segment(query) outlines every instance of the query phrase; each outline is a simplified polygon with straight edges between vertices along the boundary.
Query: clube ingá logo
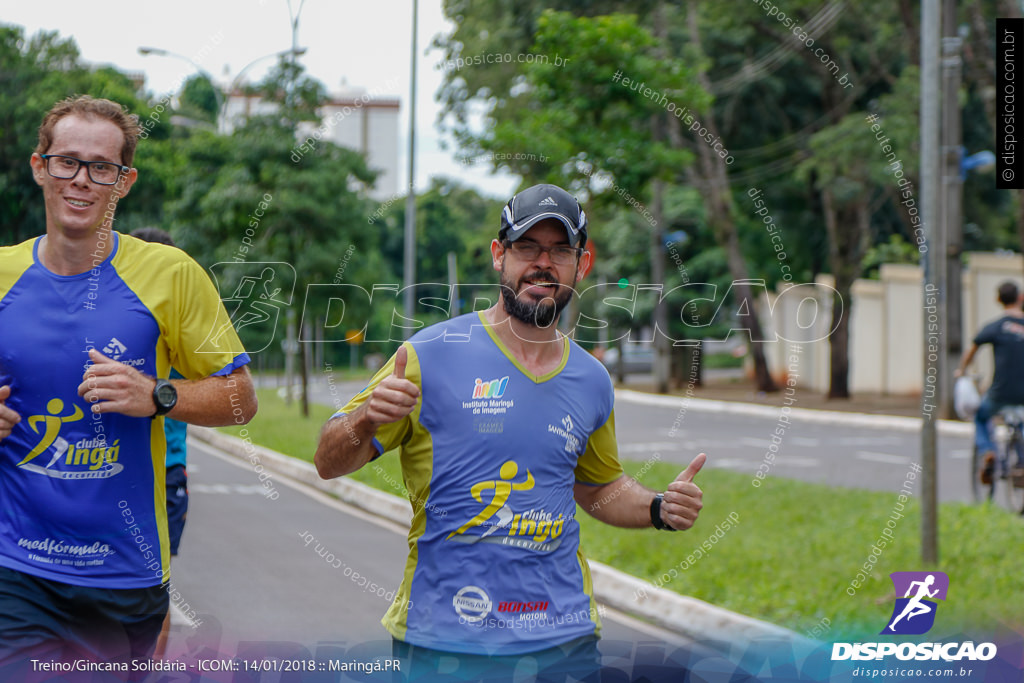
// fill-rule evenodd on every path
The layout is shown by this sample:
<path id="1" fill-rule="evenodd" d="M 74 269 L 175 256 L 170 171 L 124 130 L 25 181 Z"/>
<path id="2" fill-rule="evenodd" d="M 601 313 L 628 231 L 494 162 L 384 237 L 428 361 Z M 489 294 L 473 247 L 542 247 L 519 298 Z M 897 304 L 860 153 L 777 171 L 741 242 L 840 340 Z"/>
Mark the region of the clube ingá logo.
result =
<path id="1" fill-rule="evenodd" d="M 890 573 L 897 594 L 892 614 L 886 626 L 879 634 L 921 635 L 928 632 L 933 627 L 938 606 L 937 600 L 946 600 L 950 580 L 945 573 L 936 571 L 923 572 L 906 571 Z"/>

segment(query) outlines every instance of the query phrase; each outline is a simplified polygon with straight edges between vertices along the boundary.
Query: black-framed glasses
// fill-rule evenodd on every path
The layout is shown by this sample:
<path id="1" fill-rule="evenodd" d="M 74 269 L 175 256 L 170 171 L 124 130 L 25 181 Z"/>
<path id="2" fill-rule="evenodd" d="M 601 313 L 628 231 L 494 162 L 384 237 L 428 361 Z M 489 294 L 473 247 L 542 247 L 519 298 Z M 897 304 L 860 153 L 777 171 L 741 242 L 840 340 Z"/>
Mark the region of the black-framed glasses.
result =
<path id="1" fill-rule="evenodd" d="M 519 259 L 525 261 L 534 261 L 539 258 L 542 252 L 547 253 L 552 262 L 559 265 L 573 264 L 582 252 L 582 248 L 565 245 L 556 245 L 549 247 L 544 247 L 534 242 L 525 242 L 521 241 L 511 242 L 505 240 L 505 246 Z"/>
<path id="2" fill-rule="evenodd" d="M 129 167 L 105 161 L 87 161 L 68 156 L 44 154 L 39 156 L 46 161 L 47 172 L 53 177 L 60 179 L 67 179 L 75 177 L 78 173 L 81 166 L 86 165 L 87 173 L 92 182 L 102 185 L 112 185 L 116 183 L 121 175 L 130 172 Z"/>

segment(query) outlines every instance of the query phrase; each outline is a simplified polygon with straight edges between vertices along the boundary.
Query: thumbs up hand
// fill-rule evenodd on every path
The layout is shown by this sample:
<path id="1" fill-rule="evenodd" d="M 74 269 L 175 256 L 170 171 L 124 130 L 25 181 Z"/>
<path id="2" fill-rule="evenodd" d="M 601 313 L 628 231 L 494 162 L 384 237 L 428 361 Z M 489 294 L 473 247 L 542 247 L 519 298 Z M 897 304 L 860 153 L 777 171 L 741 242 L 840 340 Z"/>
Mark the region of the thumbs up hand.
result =
<path id="1" fill-rule="evenodd" d="M 667 488 L 661 507 L 662 520 L 677 530 L 683 530 L 691 528 L 696 521 L 702 506 L 702 491 L 692 480 L 705 464 L 707 456 L 703 452 L 695 457 L 687 467 Z"/>
<path id="2" fill-rule="evenodd" d="M 399 348 L 394 358 L 394 371 L 377 385 L 365 405 L 365 419 L 374 424 L 379 425 L 397 422 L 413 412 L 420 394 L 419 386 L 405 378 L 408 355 L 407 347 L 404 345 Z"/>

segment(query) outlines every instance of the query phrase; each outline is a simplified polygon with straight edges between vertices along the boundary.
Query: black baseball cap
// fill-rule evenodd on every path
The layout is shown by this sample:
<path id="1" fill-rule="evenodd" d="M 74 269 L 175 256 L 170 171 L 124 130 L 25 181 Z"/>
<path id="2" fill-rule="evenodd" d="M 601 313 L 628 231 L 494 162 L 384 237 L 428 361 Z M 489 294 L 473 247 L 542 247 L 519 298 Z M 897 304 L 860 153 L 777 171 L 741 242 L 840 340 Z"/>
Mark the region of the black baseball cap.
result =
<path id="1" fill-rule="evenodd" d="M 562 222 L 567 230 L 570 245 L 576 247 L 585 247 L 587 239 L 587 218 L 577 200 L 562 188 L 549 184 L 539 184 L 526 189 L 513 196 L 503 210 L 498 238 L 515 241 L 524 235 L 533 225 L 547 218 L 553 218 Z"/>

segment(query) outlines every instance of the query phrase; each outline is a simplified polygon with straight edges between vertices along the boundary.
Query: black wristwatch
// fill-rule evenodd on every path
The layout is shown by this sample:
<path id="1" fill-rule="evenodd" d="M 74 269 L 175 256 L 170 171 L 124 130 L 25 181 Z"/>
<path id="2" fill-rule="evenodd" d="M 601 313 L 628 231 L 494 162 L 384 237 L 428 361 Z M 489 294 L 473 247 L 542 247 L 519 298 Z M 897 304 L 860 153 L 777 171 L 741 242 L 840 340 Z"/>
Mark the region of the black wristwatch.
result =
<path id="1" fill-rule="evenodd" d="M 664 495 L 659 493 L 653 499 L 650 506 L 650 513 L 652 525 L 658 530 L 677 531 L 677 530 L 664 522 L 661 517 L 661 505 Z"/>
<path id="2" fill-rule="evenodd" d="M 167 379 L 157 378 L 152 397 L 157 411 L 150 417 L 155 417 L 167 414 L 176 405 L 178 398 L 177 392 L 175 386 Z"/>

